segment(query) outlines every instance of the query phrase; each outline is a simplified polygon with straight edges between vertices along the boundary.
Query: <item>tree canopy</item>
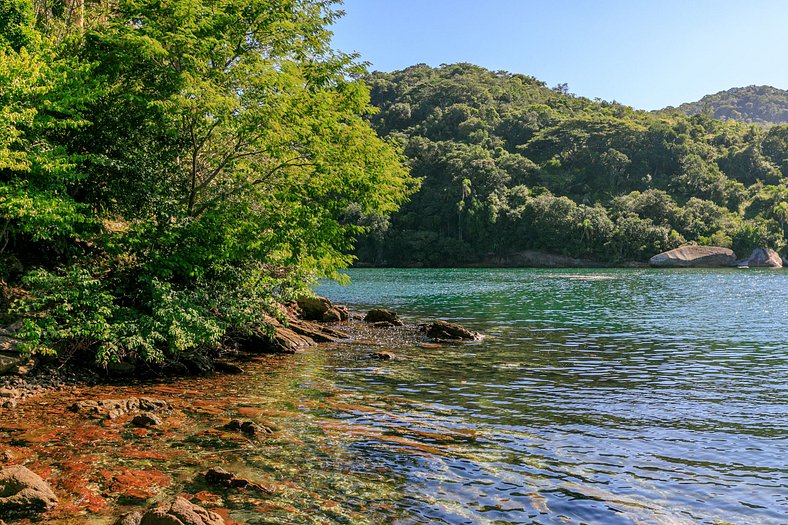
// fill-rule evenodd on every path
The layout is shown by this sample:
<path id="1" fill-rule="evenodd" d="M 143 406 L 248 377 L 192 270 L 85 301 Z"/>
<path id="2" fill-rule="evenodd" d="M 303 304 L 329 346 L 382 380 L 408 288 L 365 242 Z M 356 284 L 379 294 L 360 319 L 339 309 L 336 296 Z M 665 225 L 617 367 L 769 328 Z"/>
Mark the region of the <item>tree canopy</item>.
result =
<path id="1" fill-rule="evenodd" d="M 788 126 L 763 127 L 714 119 L 706 115 L 652 114 L 615 103 L 573 96 L 563 85 L 552 89 L 532 77 L 462 64 L 433 67 L 418 65 L 390 73 L 375 72 L 365 77 L 378 112 L 368 117 L 380 135 L 403 143 L 413 175 L 422 180 L 421 190 L 388 221 L 368 219 L 374 230 L 358 249 L 362 260 L 379 264 L 412 264 L 445 265 L 475 263 L 525 250 L 536 250 L 605 262 L 641 261 L 659 252 L 690 242 L 732 247 L 744 257 L 758 244 L 781 250 L 785 244 L 785 220 L 780 219 L 788 185 Z"/>
<path id="2" fill-rule="evenodd" d="M 678 112 L 688 115 L 703 114 L 721 120 L 732 120 L 740 122 L 757 124 L 767 127 L 777 124 L 788 124 L 788 91 L 769 86 L 751 86 L 735 88 L 702 97 L 699 101 L 682 104 L 676 108 L 665 108 L 664 112 Z"/>
<path id="3" fill-rule="evenodd" d="M 3 0 L 0 19 L 12 21 L 0 27 L 0 243 L 4 281 L 21 285 L 25 295 L 13 308 L 27 319 L 22 334 L 31 350 L 87 352 L 102 364 L 123 360 L 159 361 L 216 345 L 229 330 L 264 330 L 264 315 L 277 315 L 277 306 L 321 276 L 331 276 L 352 261 L 353 239 L 368 227 L 350 219 L 355 212 L 383 217 L 397 209 L 416 185 L 402 164 L 398 147 L 378 138 L 364 117 L 371 113 L 368 87 L 356 78 L 363 72 L 355 58 L 330 49 L 330 25 L 338 15 L 334 0 L 202 0 L 35 3 L 23 0 Z"/>

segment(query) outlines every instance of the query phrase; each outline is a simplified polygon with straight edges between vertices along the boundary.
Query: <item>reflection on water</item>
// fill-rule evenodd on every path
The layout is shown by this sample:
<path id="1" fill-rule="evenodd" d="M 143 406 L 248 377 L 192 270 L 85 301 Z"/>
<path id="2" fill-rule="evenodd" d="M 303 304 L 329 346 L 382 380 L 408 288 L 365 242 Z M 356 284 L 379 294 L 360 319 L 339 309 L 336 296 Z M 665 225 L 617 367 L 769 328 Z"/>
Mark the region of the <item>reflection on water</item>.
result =
<path id="1" fill-rule="evenodd" d="M 108 523 L 116 505 L 135 506 L 184 493 L 242 523 L 661 524 L 788 524 L 788 332 L 788 273 L 717 271 L 662 272 L 634 270 L 356 270 L 351 287 L 324 286 L 320 291 L 359 310 L 372 305 L 393 306 L 413 321 L 439 316 L 458 320 L 491 336 L 482 342 L 431 348 L 380 341 L 348 342 L 283 358 L 268 358 L 248 365 L 243 376 L 185 380 L 173 384 L 91 388 L 65 396 L 46 396 L 11 413 L 0 422 L 0 444 L 53 482 L 64 501 L 59 520 L 75 509 L 97 523 Z M 98 423 L 63 413 L 63 403 L 87 397 L 120 397 L 142 394 L 169 399 L 177 409 L 161 429 L 144 432 L 131 429 L 124 420 Z M 198 473 L 217 464 L 266 486 L 264 494 L 229 491 L 202 485 Z M 278 430 L 259 442 L 216 430 L 232 417 L 249 418 Z M 384 363 L 367 358 L 370 351 L 391 350 L 398 358 Z M 139 487 L 127 480 L 146 473 Z"/>

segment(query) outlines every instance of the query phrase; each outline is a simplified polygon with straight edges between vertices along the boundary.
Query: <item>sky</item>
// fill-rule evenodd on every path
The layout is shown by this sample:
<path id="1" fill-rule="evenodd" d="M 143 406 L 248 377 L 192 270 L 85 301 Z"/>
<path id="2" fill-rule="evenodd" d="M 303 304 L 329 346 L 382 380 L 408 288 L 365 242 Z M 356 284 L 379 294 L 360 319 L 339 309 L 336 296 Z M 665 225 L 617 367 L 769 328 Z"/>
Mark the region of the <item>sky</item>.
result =
<path id="1" fill-rule="evenodd" d="M 346 13 L 334 26 L 333 47 L 345 52 L 358 52 L 371 70 L 392 71 L 422 62 L 434 66 L 467 61 L 493 70 L 502 70 L 534 76 L 552 87 L 566 82 L 571 92 L 582 96 L 620 102 L 647 111 L 694 101 L 705 95 L 735 87 L 764 84 L 788 90 L 788 0 L 345 0 L 343 9 Z"/>

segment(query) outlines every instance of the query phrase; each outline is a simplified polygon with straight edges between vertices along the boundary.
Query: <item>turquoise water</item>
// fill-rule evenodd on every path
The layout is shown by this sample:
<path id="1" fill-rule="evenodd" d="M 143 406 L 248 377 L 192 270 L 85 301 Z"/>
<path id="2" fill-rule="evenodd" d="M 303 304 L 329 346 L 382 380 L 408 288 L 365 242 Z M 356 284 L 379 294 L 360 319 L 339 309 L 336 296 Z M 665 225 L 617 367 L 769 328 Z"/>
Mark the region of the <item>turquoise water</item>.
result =
<path id="1" fill-rule="evenodd" d="M 342 447 L 352 460 L 359 485 L 369 476 L 395 480 L 388 505 L 370 514 L 370 522 L 417 523 L 781 524 L 788 523 L 788 271 L 701 270 L 359 269 L 348 272 L 354 283 L 346 287 L 327 283 L 317 291 L 356 310 L 380 305 L 397 309 L 406 320 L 417 322 L 437 317 L 454 320 L 488 335 L 484 342 L 435 348 L 393 343 L 388 346 L 400 359 L 380 363 L 358 358 L 367 349 L 362 342 L 338 349 L 317 373 L 353 403 L 320 407 L 320 418 L 341 421 L 348 440 Z"/>

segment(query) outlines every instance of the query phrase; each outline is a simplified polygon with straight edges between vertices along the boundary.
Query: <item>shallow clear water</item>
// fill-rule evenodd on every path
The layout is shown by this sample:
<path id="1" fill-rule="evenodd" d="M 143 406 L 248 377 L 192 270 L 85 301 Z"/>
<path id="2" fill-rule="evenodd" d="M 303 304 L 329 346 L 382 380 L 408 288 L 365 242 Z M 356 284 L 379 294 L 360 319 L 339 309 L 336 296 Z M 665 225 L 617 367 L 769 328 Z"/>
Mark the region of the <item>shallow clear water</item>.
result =
<path id="1" fill-rule="evenodd" d="M 468 269 L 430 270 L 350 270 L 353 285 L 326 284 L 317 291 L 360 312 L 373 305 L 395 308 L 412 324 L 439 317 L 454 320 L 488 335 L 482 342 L 434 347 L 405 338 L 396 329 L 379 331 L 379 336 L 313 348 L 293 356 L 259 358 L 244 365 L 246 374 L 119 386 L 101 386 L 41 396 L 0 417 L 0 448 L 53 483 L 62 505 L 44 520 L 54 523 L 112 523 L 124 508 L 141 508 L 181 493 L 235 522 L 253 524 L 714 524 L 788 524 L 788 271 L 717 271 Z M 75 400 L 141 396 L 164 398 L 175 407 L 162 426 L 149 430 L 133 429 L 128 417 L 110 421 L 90 420 L 64 409 Z M 225 467 L 270 489 L 264 492 L 229 490 L 206 485 L 199 474 L 211 465 Z M 273 427 L 277 432 L 257 441 L 219 430 L 229 419 L 240 417 Z M 375 361 L 368 354 L 384 350 L 397 354 L 393 361 Z"/>
<path id="2" fill-rule="evenodd" d="M 352 286 L 325 285 L 318 291 L 358 309 L 385 304 L 416 320 L 439 317 L 456 320 L 491 336 L 482 343 L 438 349 L 402 348 L 403 359 L 368 368 L 339 368 L 335 383 L 358 392 L 359 403 L 370 404 L 387 396 L 401 396 L 402 401 L 385 401 L 383 413 L 371 415 L 351 411 L 335 416 L 384 430 L 390 421 L 434 431 L 437 426 L 474 436 L 443 447 L 439 456 L 407 454 L 378 446 L 375 440 L 354 444 L 356 453 L 372 468 L 388 468 L 403 478 L 402 523 L 788 523 L 788 272 L 725 270 L 536 270 L 516 269 L 386 270 L 351 270 Z"/>

